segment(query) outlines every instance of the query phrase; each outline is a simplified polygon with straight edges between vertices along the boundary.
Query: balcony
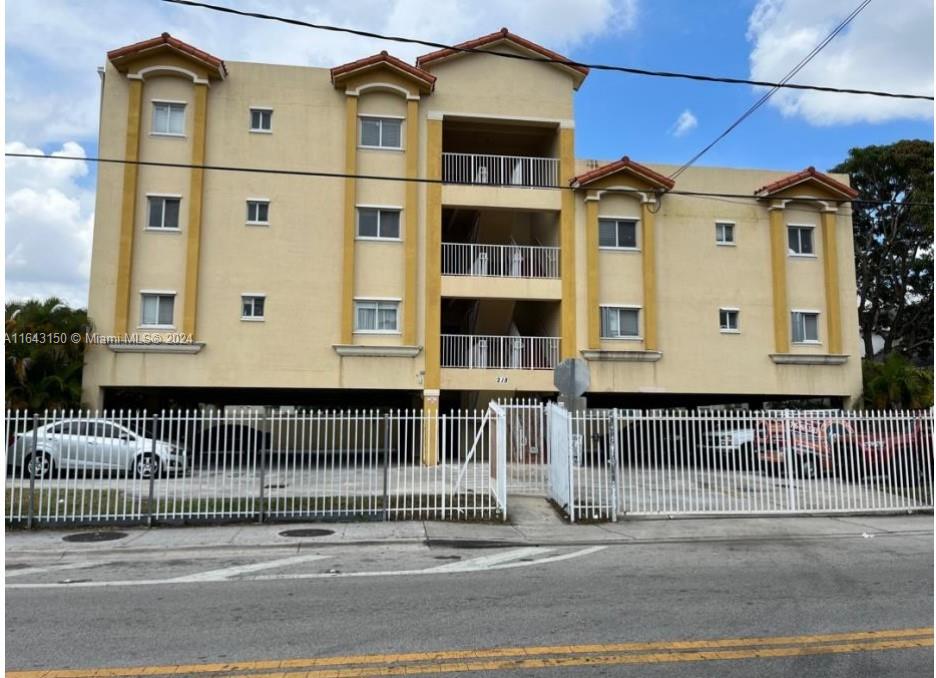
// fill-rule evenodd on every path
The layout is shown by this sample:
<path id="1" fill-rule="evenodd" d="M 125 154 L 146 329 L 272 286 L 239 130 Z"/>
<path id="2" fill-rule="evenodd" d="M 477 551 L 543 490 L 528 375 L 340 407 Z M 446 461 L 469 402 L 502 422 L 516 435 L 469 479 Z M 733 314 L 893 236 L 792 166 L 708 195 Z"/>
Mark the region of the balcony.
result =
<path id="1" fill-rule="evenodd" d="M 442 243 L 442 275 L 461 276 L 527 278 L 559 279 L 560 275 L 559 270 L 559 247 L 521 245 L 500 245 L 465 243 Z"/>
<path id="2" fill-rule="evenodd" d="M 559 160 L 555 158 L 467 153 L 443 152 L 442 176 L 444 183 L 489 186 L 507 186 L 537 188 L 558 188 L 559 172 Z"/>
<path id="3" fill-rule="evenodd" d="M 511 336 L 471 335 L 459 334 L 442 334 L 441 339 L 441 368 L 472 369 L 550 370 L 559 362 L 559 337 Z"/>

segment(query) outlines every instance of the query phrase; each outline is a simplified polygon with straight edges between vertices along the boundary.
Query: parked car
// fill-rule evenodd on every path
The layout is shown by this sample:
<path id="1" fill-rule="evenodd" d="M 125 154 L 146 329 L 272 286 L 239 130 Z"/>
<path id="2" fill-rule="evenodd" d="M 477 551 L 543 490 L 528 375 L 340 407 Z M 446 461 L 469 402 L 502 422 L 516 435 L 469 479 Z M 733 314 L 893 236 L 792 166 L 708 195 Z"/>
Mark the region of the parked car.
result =
<path id="1" fill-rule="evenodd" d="M 813 478 L 819 475 L 834 474 L 845 479 L 884 472 L 900 463 L 906 463 L 912 450 L 917 447 L 919 423 L 907 427 L 908 421 L 886 426 L 875 427 L 869 422 L 836 417 L 822 419 L 762 420 L 758 425 L 755 441 L 760 458 L 774 471 L 785 467 L 788 446 L 795 473 L 803 477 Z"/>
<path id="2" fill-rule="evenodd" d="M 718 430 L 703 435 L 699 452 L 706 459 L 712 459 L 725 458 L 748 463 L 755 460 L 755 428 L 728 429 Z"/>
<path id="3" fill-rule="evenodd" d="M 129 473 L 141 478 L 185 472 L 187 454 L 185 450 L 169 442 L 156 440 L 136 433 L 126 426 L 104 419 L 89 418 L 60 420 L 16 435 L 8 449 L 8 464 L 30 476 L 38 478 L 47 478 L 64 471 L 101 471 Z"/>

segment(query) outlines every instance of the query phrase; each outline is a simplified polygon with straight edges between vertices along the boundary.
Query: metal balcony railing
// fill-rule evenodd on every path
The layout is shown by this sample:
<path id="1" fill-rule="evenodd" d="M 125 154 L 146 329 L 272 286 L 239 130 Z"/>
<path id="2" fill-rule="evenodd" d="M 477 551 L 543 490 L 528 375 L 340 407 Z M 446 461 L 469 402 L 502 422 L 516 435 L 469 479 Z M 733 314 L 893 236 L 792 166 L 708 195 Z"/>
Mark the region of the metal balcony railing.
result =
<path id="1" fill-rule="evenodd" d="M 559 161 L 554 158 L 443 152 L 443 181 L 447 183 L 531 187 L 558 187 Z"/>
<path id="2" fill-rule="evenodd" d="M 559 248 L 543 246 L 475 244 L 469 243 L 442 243 L 442 275 L 467 276 L 533 278 L 559 278 Z"/>
<path id="3" fill-rule="evenodd" d="M 559 361 L 559 337 L 505 336 L 442 334 L 441 364 L 442 368 L 552 370 Z"/>

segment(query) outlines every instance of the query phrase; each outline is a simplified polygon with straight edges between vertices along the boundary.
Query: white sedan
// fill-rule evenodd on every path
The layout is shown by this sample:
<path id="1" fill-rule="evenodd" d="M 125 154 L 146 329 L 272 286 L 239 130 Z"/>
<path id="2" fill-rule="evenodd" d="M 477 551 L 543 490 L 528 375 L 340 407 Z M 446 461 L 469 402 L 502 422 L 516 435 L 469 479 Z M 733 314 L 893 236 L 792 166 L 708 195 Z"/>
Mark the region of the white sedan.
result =
<path id="1" fill-rule="evenodd" d="M 170 443 L 145 437 L 118 423 L 104 419 L 83 418 L 61 420 L 18 434 L 9 446 L 7 463 L 15 468 L 25 467 L 24 474 L 38 478 L 55 477 L 65 471 L 102 471 L 128 473 L 140 478 L 185 472 L 186 464 L 186 451 Z"/>

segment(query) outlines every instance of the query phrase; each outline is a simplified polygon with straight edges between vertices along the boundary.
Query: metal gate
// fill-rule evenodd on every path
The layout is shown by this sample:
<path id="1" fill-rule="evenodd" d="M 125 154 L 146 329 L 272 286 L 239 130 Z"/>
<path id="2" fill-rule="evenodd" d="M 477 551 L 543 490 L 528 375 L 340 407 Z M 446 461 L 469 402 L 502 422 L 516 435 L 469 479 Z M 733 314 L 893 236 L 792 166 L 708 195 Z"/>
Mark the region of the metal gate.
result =
<path id="1" fill-rule="evenodd" d="M 515 494 L 547 496 L 547 436 L 544 403 L 534 400 L 497 401 L 497 405 L 505 412 L 507 471 L 508 491 Z"/>
<path id="2" fill-rule="evenodd" d="M 490 483 L 495 499 L 503 520 L 507 520 L 507 417 L 505 409 L 493 401 L 489 406 L 489 429 L 491 438 Z"/>
<path id="3" fill-rule="evenodd" d="M 548 496 L 574 523 L 575 515 L 574 505 L 573 466 L 570 435 L 571 431 L 570 414 L 563 407 L 551 402 L 547 407 L 546 417 L 548 432 Z"/>

